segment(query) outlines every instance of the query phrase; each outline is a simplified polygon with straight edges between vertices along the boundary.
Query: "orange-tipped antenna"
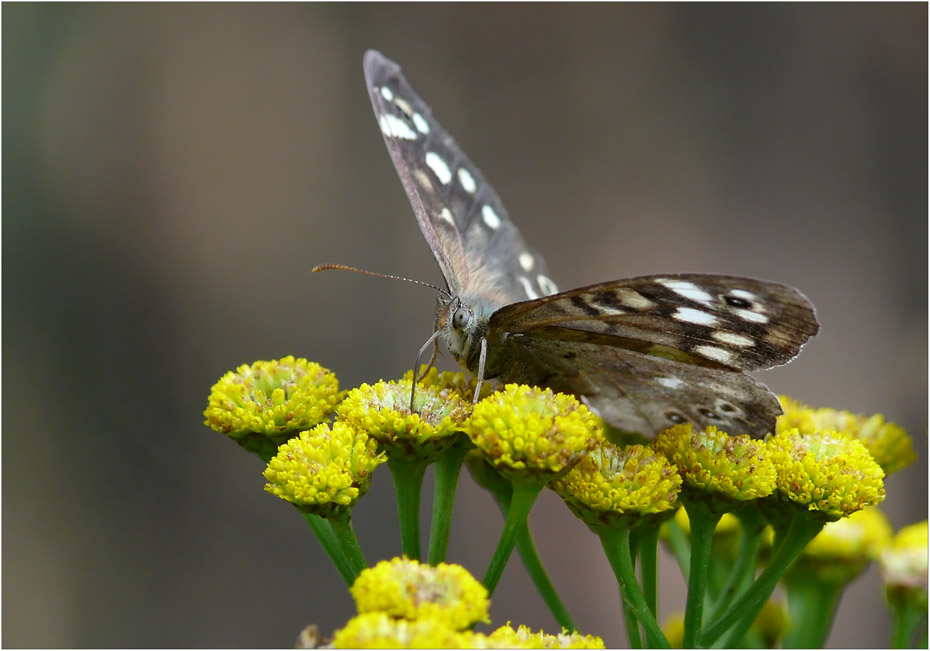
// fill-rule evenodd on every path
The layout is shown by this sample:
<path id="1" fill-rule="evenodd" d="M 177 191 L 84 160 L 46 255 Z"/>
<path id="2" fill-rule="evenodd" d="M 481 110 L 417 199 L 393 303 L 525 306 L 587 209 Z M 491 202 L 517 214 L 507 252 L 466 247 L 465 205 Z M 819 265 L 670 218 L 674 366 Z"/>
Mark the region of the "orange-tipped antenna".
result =
<path id="1" fill-rule="evenodd" d="M 313 273 L 325 270 L 342 270 L 355 272 L 370 276 L 404 281 L 434 289 L 443 295 L 449 297 L 448 292 L 432 284 L 426 282 L 389 274 L 374 272 L 346 265 L 331 263 L 326 263 L 315 266 L 311 271 Z"/>

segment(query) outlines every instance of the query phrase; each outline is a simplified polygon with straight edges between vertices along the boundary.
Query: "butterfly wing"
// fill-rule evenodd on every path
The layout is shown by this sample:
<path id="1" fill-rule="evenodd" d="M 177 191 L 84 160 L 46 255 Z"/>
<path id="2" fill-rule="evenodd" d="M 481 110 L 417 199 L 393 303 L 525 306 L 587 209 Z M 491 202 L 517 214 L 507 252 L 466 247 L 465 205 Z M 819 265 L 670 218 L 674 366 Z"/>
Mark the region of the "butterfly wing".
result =
<path id="1" fill-rule="evenodd" d="M 700 274 L 680 274 L 634 278 L 589 286 L 499 308 L 489 321 L 489 342 L 500 347 L 499 355 L 511 361 L 502 374 L 509 380 L 539 383 L 584 396 L 608 423 L 625 430 L 651 435 L 678 422 L 688 421 L 700 426 L 715 425 L 731 433 L 749 433 L 759 437 L 772 430 L 781 407 L 773 393 L 743 372 L 768 368 L 788 362 L 799 353 L 801 346 L 820 329 L 812 305 L 800 292 L 782 284 L 735 277 Z"/>
<path id="2" fill-rule="evenodd" d="M 500 305 L 545 296 L 557 291 L 540 254 L 529 247 L 511 221 L 498 195 L 432 114 L 430 109 L 405 78 L 397 64 L 376 51 L 370 49 L 364 56 L 364 70 L 373 108 L 394 165 L 410 201 L 422 232 L 438 263 L 452 294 L 490 298 L 493 304 Z"/>

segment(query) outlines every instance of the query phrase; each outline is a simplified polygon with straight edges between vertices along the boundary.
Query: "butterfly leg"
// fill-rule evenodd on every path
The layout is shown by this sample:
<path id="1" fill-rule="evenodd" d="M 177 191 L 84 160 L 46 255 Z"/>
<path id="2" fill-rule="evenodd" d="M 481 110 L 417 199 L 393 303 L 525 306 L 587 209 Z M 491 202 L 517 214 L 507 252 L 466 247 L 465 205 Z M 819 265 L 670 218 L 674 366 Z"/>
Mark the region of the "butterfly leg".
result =
<path id="1" fill-rule="evenodd" d="M 487 340 L 485 337 L 481 337 L 480 342 L 481 347 L 478 367 L 476 387 L 473 399 L 473 406 L 478 402 L 484 378 L 485 367 L 487 354 Z"/>
<path id="2" fill-rule="evenodd" d="M 418 378 L 417 374 L 422 356 L 430 345 L 435 343 L 442 330 L 435 330 L 428 340 L 426 341 L 418 352 L 416 358 L 413 368 L 410 404 L 410 414 L 415 413 L 414 404 L 416 385 L 422 377 Z M 427 370 L 431 366 L 436 356 L 436 347 L 434 344 L 433 354 L 431 357 Z"/>

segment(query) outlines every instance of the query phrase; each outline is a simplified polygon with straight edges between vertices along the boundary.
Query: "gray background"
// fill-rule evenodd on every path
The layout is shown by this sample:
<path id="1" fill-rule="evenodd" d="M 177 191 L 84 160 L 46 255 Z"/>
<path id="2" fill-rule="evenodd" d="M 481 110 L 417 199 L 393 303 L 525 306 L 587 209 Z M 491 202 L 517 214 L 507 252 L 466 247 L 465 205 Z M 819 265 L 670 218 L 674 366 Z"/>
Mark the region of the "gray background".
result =
<path id="1" fill-rule="evenodd" d="M 309 274 L 312 265 L 331 260 L 439 283 L 440 278 L 382 144 L 362 80 L 362 53 L 373 46 L 397 60 L 443 122 L 495 185 L 527 239 L 544 254 L 561 288 L 647 273 L 709 271 L 776 279 L 799 287 L 816 303 L 823 329 L 795 363 L 760 376 L 774 388 L 812 403 L 887 414 L 915 436 L 921 461 L 888 481 L 887 512 L 896 527 L 926 517 L 927 325 L 927 5 L 268 5 L 3 5 L 3 645 L 8 646 L 288 646 L 309 621 L 329 633 L 353 614 L 350 597 L 297 513 L 262 491 L 261 464 L 201 424 L 211 383 L 237 364 L 295 353 L 334 368 L 346 387 L 403 373 L 430 332 L 434 297 L 421 287 L 349 274 Z M 616 587 L 596 541 L 551 494 L 545 494 L 531 516 L 540 551 L 579 625 L 623 646 Z M 461 480 L 449 556 L 481 576 L 502 524 L 493 503 L 466 477 Z M 888 645 L 888 622 L 875 569 L 849 589 L 829 644 L 835 647 Z M 371 561 L 399 553 L 391 481 L 384 469 L 355 513 L 357 532 Z M 494 599 L 493 619 L 555 629 L 518 561 L 508 567 Z M 667 563 L 663 569 L 662 617 L 685 602 L 679 572 Z"/>

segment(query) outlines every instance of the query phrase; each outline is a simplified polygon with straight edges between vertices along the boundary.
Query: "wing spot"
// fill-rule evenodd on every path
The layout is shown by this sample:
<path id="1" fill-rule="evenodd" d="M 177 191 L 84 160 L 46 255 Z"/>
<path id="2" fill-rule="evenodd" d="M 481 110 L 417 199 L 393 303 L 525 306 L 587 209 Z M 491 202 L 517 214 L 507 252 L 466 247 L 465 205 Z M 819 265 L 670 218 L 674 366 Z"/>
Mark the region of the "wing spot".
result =
<path id="1" fill-rule="evenodd" d="M 710 360 L 718 362 L 722 364 L 730 364 L 732 360 L 732 353 L 722 348 L 706 345 L 701 345 L 695 347 L 692 351 Z"/>
<path id="2" fill-rule="evenodd" d="M 601 310 L 590 304 L 582 295 L 574 295 L 570 297 L 570 302 L 580 311 L 590 316 L 597 316 L 601 315 Z"/>
<path id="3" fill-rule="evenodd" d="M 393 101 L 394 95 L 392 91 L 389 87 L 385 86 L 381 86 L 379 89 L 381 96 L 387 101 Z"/>
<path id="4" fill-rule="evenodd" d="M 681 414 L 675 411 L 669 411 L 664 414 L 667 419 L 673 423 L 678 424 L 687 422 L 687 419 Z"/>
<path id="5" fill-rule="evenodd" d="M 426 153 L 425 158 L 425 162 L 430 169 L 434 172 L 439 180 L 443 185 L 447 185 L 451 181 L 452 175 L 450 168 L 442 159 L 439 155 L 432 151 Z"/>
<path id="6" fill-rule="evenodd" d="M 550 295 L 558 293 L 558 289 L 555 283 L 545 275 L 541 274 L 537 276 L 537 281 L 539 285 L 542 290 L 546 295 Z"/>
<path id="7" fill-rule="evenodd" d="M 393 138 L 399 138 L 407 140 L 413 140 L 417 139 L 417 134 L 406 123 L 396 116 L 391 114 L 382 114 L 379 118 L 379 124 L 382 132 L 385 136 Z"/>
<path id="8" fill-rule="evenodd" d="M 734 311 L 736 316 L 746 321 L 749 321 L 757 323 L 766 323 L 769 321 L 769 317 L 765 314 L 759 312 L 755 312 L 747 309 L 736 309 Z"/>
<path id="9" fill-rule="evenodd" d="M 711 336 L 719 342 L 733 346 L 740 347 L 751 347 L 755 345 L 755 342 L 752 338 L 742 334 L 718 330 L 713 332 Z"/>
<path id="10" fill-rule="evenodd" d="M 540 297 L 533 286 L 530 280 L 523 276 L 518 276 L 518 279 L 522 285 L 529 299 L 536 299 Z"/>
<path id="11" fill-rule="evenodd" d="M 482 208 L 482 219 L 487 226 L 493 230 L 497 230 L 501 226 L 502 222 L 501 218 L 497 214 L 491 206 L 486 204 Z"/>
<path id="12" fill-rule="evenodd" d="M 534 256 L 527 252 L 522 252 L 519 256 L 519 263 L 522 268 L 527 272 L 531 271 L 534 265 L 535 261 Z"/>
<path id="13" fill-rule="evenodd" d="M 746 309 L 752 307 L 752 302 L 746 299 L 739 297 L 734 296 L 726 296 L 724 300 L 730 306 L 735 308 Z"/>
<path id="14" fill-rule="evenodd" d="M 460 183 L 463 189 L 470 194 L 472 194 L 476 191 L 477 187 L 476 181 L 470 172 L 464 168 L 459 168 L 457 171 L 457 175 Z"/>
<path id="15" fill-rule="evenodd" d="M 629 289 L 619 289 L 614 292 L 619 298 L 622 304 L 630 308 L 638 310 L 644 310 L 653 306 L 654 302 L 650 300 L 635 290 Z"/>
<path id="16" fill-rule="evenodd" d="M 681 379 L 672 377 L 660 377 L 655 380 L 655 382 L 667 388 L 673 389 L 677 389 L 681 387 L 684 383 Z"/>
<path id="17" fill-rule="evenodd" d="M 411 106 L 407 101 L 397 96 L 394 100 L 394 104 L 397 106 L 407 119 L 411 119 L 413 112 Z"/>
<path id="18" fill-rule="evenodd" d="M 717 405 L 717 409 L 725 413 L 733 413 L 738 411 L 736 407 L 730 403 L 721 400 Z"/>
<path id="19" fill-rule="evenodd" d="M 688 307 L 679 307 L 672 317 L 677 320 L 698 325 L 713 326 L 718 322 L 718 318 L 710 313 L 700 310 Z"/>
<path id="20" fill-rule="evenodd" d="M 714 420 L 720 420 L 720 417 L 716 413 L 709 409 L 703 407 L 698 409 L 699 413 L 703 416 L 709 419 Z"/>
<path id="21" fill-rule="evenodd" d="M 711 295 L 692 282 L 682 280 L 666 279 L 658 279 L 657 282 L 677 294 L 687 299 L 702 303 L 710 303 L 714 299 Z"/>
<path id="22" fill-rule="evenodd" d="M 417 181 L 424 189 L 428 191 L 432 191 L 433 184 L 429 176 L 421 169 L 415 169 L 413 172 L 413 176 Z"/>
<path id="23" fill-rule="evenodd" d="M 453 226 L 455 225 L 455 223 L 451 213 L 448 208 L 443 208 L 439 216 L 442 220 Z"/>
<path id="24" fill-rule="evenodd" d="M 426 135 L 430 132 L 430 128 L 428 123 L 426 119 L 419 113 L 414 113 L 412 118 L 415 126 L 418 131 L 422 134 Z"/>

